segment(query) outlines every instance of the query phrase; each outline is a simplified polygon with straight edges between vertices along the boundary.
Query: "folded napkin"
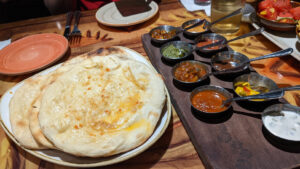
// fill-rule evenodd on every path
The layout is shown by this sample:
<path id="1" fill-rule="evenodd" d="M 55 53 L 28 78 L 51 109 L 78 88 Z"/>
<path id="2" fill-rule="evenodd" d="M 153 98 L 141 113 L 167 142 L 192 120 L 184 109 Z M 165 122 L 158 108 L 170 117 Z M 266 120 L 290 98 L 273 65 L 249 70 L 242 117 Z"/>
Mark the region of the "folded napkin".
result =
<path id="1" fill-rule="evenodd" d="M 202 5 L 196 4 L 195 5 L 194 0 L 180 0 L 183 6 L 189 11 L 191 11 L 204 10 L 207 16 L 210 16 L 211 14 L 211 6 L 210 4 L 206 5 Z"/>
<path id="2" fill-rule="evenodd" d="M 7 39 L 9 40 L 0 41 L 0 50 L 11 43 L 11 39 Z"/>

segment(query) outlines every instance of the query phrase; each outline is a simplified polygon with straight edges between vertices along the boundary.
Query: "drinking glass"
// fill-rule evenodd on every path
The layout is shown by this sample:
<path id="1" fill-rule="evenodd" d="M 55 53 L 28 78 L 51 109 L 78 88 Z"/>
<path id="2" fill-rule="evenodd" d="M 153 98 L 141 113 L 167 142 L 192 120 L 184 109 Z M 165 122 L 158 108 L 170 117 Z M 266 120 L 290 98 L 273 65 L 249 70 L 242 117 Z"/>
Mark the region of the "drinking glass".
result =
<path id="1" fill-rule="evenodd" d="M 218 19 L 227 15 L 240 8 L 243 8 L 244 4 L 244 0 L 211 0 L 211 18 L 212 22 L 218 20 Z M 224 34 L 228 34 L 236 32 L 239 30 L 241 21 L 242 14 L 239 14 L 224 20 L 213 25 L 211 29 L 214 32 Z"/>

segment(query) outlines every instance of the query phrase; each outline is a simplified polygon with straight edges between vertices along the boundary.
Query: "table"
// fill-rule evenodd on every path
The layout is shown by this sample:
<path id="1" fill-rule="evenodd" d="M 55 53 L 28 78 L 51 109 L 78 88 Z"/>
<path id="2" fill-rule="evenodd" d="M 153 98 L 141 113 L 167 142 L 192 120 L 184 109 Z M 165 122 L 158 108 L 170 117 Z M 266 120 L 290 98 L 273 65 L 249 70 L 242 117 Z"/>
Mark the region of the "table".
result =
<path id="1" fill-rule="evenodd" d="M 195 18 L 204 18 L 209 19 L 203 12 L 199 11 L 193 13 L 186 11 L 182 5 L 176 0 L 162 0 L 159 4 L 159 14 L 147 22 L 135 26 L 123 28 L 114 28 L 108 27 L 98 24 L 95 18 L 95 11 L 84 11 L 80 20 L 79 28 L 83 34 L 80 44 L 70 44 L 70 50 L 64 59 L 67 59 L 101 47 L 111 46 L 115 45 L 128 47 L 138 52 L 147 57 L 141 42 L 141 35 L 149 32 L 152 28 L 163 24 L 167 24 L 175 26 L 180 26 L 184 21 Z M 104 168 L 189 168 L 205 168 L 187 134 L 175 111 L 173 111 L 171 122 L 163 136 L 148 150 L 134 158 L 118 164 L 106 167 Z M 13 41 L 28 35 L 39 33 L 54 33 L 63 34 L 66 15 L 60 15 L 33 19 L 0 25 L 0 40 L 4 40 L 11 37 Z M 280 59 L 269 59 L 252 63 L 252 65 L 260 74 L 268 76 L 276 82 L 281 87 L 300 84 L 300 71 L 299 62 L 290 56 L 287 56 Z M 3 130 L 0 128 L 0 168 L 60 168 L 68 168 L 49 163 L 41 160 L 27 153 L 12 143 L 6 136 Z M 256 36 L 231 43 L 230 47 L 246 55 L 251 58 L 267 54 L 279 50 L 279 48 L 262 36 Z M 0 75 L 0 95 L 20 81 L 32 75 L 33 74 L 11 77 Z M 291 104 L 300 106 L 300 92 L 288 92 L 285 97 Z M 236 36 L 248 32 L 252 29 L 250 25 L 243 24 L 241 29 L 238 33 L 230 36 Z M 91 37 L 86 36 L 90 31 Z"/>

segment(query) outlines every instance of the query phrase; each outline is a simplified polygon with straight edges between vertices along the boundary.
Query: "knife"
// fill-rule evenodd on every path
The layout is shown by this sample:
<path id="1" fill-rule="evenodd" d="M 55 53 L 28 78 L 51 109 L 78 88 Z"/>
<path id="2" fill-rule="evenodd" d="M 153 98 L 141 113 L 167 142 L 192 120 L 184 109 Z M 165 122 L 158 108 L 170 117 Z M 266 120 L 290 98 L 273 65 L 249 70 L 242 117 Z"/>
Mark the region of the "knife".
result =
<path id="1" fill-rule="evenodd" d="M 68 39 L 69 39 L 70 29 L 70 27 L 73 15 L 73 12 L 68 12 L 67 14 L 66 27 L 65 25 L 64 36 Z"/>

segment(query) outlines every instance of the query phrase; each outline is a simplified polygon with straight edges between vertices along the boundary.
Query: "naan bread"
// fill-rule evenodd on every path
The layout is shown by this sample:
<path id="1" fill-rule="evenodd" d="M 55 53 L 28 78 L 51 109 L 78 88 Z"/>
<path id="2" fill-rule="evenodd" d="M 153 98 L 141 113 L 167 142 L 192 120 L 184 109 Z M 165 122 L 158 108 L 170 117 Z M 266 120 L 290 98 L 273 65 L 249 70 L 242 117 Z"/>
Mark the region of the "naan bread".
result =
<path id="1" fill-rule="evenodd" d="M 50 74 L 46 75 L 39 79 L 41 81 L 40 84 L 43 84 L 43 86 L 35 86 L 41 88 L 40 92 L 36 92 L 36 93 L 37 94 L 32 97 L 36 99 L 35 100 L 32 104 L 32 106 L 31 110 L 29 114 L 29 125 L 31 133 L 36 142 L 40 145 L 42 145 L 42 147 L 37 147 L 34 149 L 43 149 L 45 148 L 56 149 L 56 148 L 44 135 L 40 127 L 38 116 L 40 108 L 41 101 L 41 97 L 43 88 L 51 83 L 61 74 L 71 69 L 79 63 L 87 59 L 95 56 L 99 57 L 100 56 L 104 56 L 108 57 L 111 55 L 117 56 L 121 58 L 124 57 L 132 58 L 132 56 L 127 54 L 126 52 L 119 48 L 102 48 L 102 49 L 86 54 L 73 58 L 64 63 L 61 67 L 54 72 Z M 48 80 L 44 82 L 42 82 L 44 80 Z"/>
<path id="2" fill-rule="evenodd" d="M 34 109 L 33 108 L 33 104 L 38 98 L 41 94 L 43 88 L 53 81 L 58 76 L 62 73 L 72 68 L 75 64 L 85 60 L 88 56 L 81 56 L 64 63 L 64 66 L 59 68 L 58 70 L 47 75 L 40 76 L 36 77 L 32 77 L 25 80 L 23 85 L 16 91 L 10 102 L 10 119 L 12 127 L 13 132 L 16 138 L 21 145 L 27 148 L 32 149 L 45 149 L 54 147 L 43 135 L 40 129 L 37 116 L 38 112 L 38 106 Z M 33 109 L 34 110 L 34 114 L 31 115 Z"/>
<path id="3" fill-rule="evenodd" d="M 47 148 L 37 142 L 32 135 L 29 126 L 29 118 L 31 111 L 33 102 L 34 102 L 37 97 L 40 93 L 40 90 L 44 83 L 44 79 L 46 79 L 42 76 L 38 76 L 40 77 L 33 78 L 26 80 L 22 86 L 16 91 L 10 102 L 10 118 L 12 129 L 13 132 L 16 138 L 22 146 L 32 149 L 40 149 Z"/>
<path id="4" fill-rule="evenodd" d="M 39 122 L 38 117 L 41 101 L 41 94 L 33 104 L 31 112 L 29 118 L 30 123 L 29 124 L 30 130 L 32 135 L 37 142 L 45 147 L 52 149 L 55 149 L 55 147 L 44 135 L 41 130 Z"/>
<path id="5" fill-rule="evenodd" d="M 42 96 L 40 109 L 38 117 L 42 131 L 47 138 L 58 148 L 68 153 L 78 156 L 87 156 L 92 157 L 109 156 L 130 150 L 140 145 L 147 140 L 153 132 L 162 110 L 165 100 L 165 92 L 163 82 L 159 75 L 142 63 L 125 57 L 111 56 L 107 57 L 92 57 L 85 60 L 60 76 L 51 84 L 47 86 Z"/>

